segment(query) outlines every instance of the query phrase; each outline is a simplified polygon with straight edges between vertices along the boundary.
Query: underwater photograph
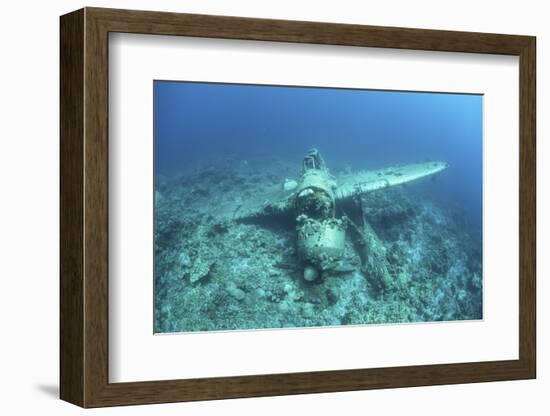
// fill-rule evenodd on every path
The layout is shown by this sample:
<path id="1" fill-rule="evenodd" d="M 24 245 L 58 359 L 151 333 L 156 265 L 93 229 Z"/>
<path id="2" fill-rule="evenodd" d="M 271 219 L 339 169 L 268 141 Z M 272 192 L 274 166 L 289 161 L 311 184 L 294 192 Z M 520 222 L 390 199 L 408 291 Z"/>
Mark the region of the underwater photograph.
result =
<path id="1" fill-rule="evenodd" d="M 467 94 L 172 81 L 154 81 L 154 333 L 243 330 L 475 320 L 483 320 L 483 95 Z"/>

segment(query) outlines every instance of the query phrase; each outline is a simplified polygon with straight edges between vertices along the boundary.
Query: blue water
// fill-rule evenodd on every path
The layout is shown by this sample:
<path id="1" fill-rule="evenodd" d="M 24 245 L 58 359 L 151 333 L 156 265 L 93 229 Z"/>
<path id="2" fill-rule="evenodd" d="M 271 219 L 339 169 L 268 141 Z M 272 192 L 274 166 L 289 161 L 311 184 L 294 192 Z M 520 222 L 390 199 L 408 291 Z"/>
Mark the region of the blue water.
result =
<path id="1" fill-rule="evenodd" d="M 482 319 L 482 255 L 483 99 L 481 95 L 224 84 L 156 81 L 154 85 L 155 199 L 155 333 L 176 332 Z M 296 252 L 296 224 L 293 217 L 270 218 L 271 222 L 244 222 L 221 215 L 263 196 L 266 189 L 282 185 L 285 177 L 299 179 L 302 157 L 314 146 L 320 151 L 329 169 L 337 176 L 340 171 L 374 169 L 431 160 L 446 162 L 450 167 L 437 175 L 398 187 L 376 191 L 366 196 L 360 210 L 357 201 L 342 201 L 341 210 L 356 227 L 347 230 L 342 271 L 326 271 L 314 282 L 304 281 L 304 265 Z M 364 236 L 358 245 L 357 234 Z"/>
<path id="2" fill-rule="evenodd" d="M 299 161 L 311 146 L 320 149 L 329 167 L 336 168 L 349 165 L 353 168 L 365 169 L 430 160 L 446 161 L 451 166 L 430 188 L 430 195 L 451 207 L 463 211 L 466 222 L 481 229 L 482 213 L 482 113 L 483 99 L 481 95 L 315 88 L 156 81 L 154 85 L 155 101 L 156 173 L 167 175 L 178 172 L 185 166 L 201 165 L 227 158 L 250 160 L 269 157 Z"/>

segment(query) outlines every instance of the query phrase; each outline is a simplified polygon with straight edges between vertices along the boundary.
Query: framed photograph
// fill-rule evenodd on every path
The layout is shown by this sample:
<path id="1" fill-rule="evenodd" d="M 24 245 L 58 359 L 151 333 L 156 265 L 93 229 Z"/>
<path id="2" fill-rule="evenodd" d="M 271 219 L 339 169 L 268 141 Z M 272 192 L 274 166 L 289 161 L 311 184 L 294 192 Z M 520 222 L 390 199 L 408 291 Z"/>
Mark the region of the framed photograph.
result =
<path id="1" fill-rule="evenodd" d="M 535 37 L 92 8 L 84 8 L 61 17 L 61 137 L 60 398 L 83 407 L 92 407 L 525 379 L 536 378 L 535 287 L 536 210 L 535 175 Z"/>

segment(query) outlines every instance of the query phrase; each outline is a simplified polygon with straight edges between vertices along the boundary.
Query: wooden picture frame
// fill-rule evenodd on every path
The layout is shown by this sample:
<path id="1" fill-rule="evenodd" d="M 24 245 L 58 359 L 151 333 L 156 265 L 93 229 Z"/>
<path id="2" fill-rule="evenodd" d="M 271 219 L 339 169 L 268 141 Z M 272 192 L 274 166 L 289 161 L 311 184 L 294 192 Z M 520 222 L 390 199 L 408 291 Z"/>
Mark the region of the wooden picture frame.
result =
<path id="1" fill-rule="evenodd" d="M 93 407 L 327 392 L 536 378 L 536 275 L 536 184 L 535 107 L 536 41 L 534 37 L 524 36 L 292 21 L 92 8 L 85 8 L 60 17 L 61 53 L 60 129 L 61 137 L 60 206 L 60 395 L 62 399 L 83 407 Z M 297 373 L 122 383 L 110 383 L 108 377 L 108 134 L 108 34 L 114 32 L 285 42 L 510 55 L 519 56 L 520 115 L 519 242 L 519 360 L 514 360 Z"/>

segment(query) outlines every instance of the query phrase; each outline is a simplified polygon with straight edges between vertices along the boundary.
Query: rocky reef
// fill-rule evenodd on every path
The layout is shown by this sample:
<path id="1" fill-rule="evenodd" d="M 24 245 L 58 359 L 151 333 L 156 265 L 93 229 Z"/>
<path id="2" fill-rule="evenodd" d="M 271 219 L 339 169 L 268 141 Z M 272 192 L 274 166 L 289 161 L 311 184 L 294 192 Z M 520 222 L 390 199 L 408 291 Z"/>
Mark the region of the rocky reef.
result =
<path id="1" fill-rule="evenodd" d="M 292 218 L 275 218 L 256 223 L 234 222 L 219 214 L 219 208 L 228 200 L 245 199 L 267 184 L 279 183 L 283 186 L 291 186 L 284 179 L 297 176 L 301 166 L 280 161 L 250 162 L 230 160 L 212 166 L 191 169 L 176 176 L 157 176 L 155 194 L 155 304 L 154 329 L 155 333 L 370 324 L 482 319 L 482 256 L 480 236 L 463 226 L 460 214 L 419 196 L 414 184 L 374 192 L 339 208 L 338 216 L 347 215 L 353 225 L 349 231 L 341 264 L 324 273 L 323 278 L 312 282 L 305 281 L 296 251 L 295 225 Z"/>

